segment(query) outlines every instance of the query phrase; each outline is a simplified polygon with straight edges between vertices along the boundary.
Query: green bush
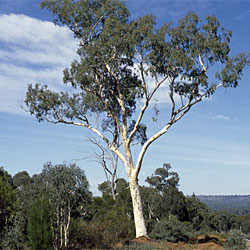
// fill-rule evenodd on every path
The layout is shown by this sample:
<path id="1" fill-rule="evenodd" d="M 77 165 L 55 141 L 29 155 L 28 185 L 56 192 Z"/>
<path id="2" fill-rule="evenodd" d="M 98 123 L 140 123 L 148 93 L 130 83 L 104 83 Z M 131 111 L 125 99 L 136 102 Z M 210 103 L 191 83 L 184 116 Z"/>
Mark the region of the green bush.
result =
<path id="1" fill-rule="evenodd" d="M 190 237 L 193 230 L 192 226 L 188 223 L 182 222 L 178 220 L 175 216 L 170 216 L 169 220 L 159 221 L 161 222 L 155 224 L 153 228 L 153 230 L 151 234 L 151 237 L 156 239 L 159 240 L 164 240 L 172 242 L 184 241 L 188 241 L 189 237 Z"/>
<path id="2" fill-rule="evenodd" d="M 28 235 L 29 243 L 32 249 L 47 249 L 45 250 L 53 249 L 52 238 L 52 234 L 51 219 L 52 221 L 51 209 L 52 209 L 49 203 L 48 199 L 41 198 L 37 200 L 36 200 L 31 208 L 29 215 L 28 228 Z"/>
<path id="3" fill-rule="evenodd" d="M 84 221 L 76 220 L 72 220 L 69 233 L 70 237 L 69 248 L 72 249 L 95 249 L 93 248 L 102 249 L 107 249 L 115 244 L 115 243 L 128 241 L 135 237 L 134 227 L 133 220 L 127 215 L 124 207 L 120 206 L 114 206 L 106 215 L 104 219 L 100 220 Z"/>
<path id="4" fill-rule="evenodd" d="M 126 208 L 122 206 L 114 206 L 106 215 L 106 216 L 101 225 L 103 225 L 103 229 L 102 234 L 105 244 L 110 245 L 121 241 L 125 241 L 130 240 L 134 237 L 135 233 L 134 228 L 134 223 L 132 219 L 128 216 L 126 212 Z"/>
<path id="5" fill-rule="evenodd" d="M 241 231 L 237 230 L 234 229 L 229 232 L 229 236 L 227 241 L 225 245 L 225 249 L 228 250 L 246 250 L 248 249 L 246 243 L 246 241 Z"/>
<path id="6" fill-rule="evenodd" d="M 70 227 L 69 236 L 70 234 L 69 240 L 68 249 L 74 249 L 72 250 L 79 249 L 106 249 L 108 246 L 104 244 L 102 233 L 103 229 L 102 225 L 98 222 L 90 221 L 72 220 Z"/>

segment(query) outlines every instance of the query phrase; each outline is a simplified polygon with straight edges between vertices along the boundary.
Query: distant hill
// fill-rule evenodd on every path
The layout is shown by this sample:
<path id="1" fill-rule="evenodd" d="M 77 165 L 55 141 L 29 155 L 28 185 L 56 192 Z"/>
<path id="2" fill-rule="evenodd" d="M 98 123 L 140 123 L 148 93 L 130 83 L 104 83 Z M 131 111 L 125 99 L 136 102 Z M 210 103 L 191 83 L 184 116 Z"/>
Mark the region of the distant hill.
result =
<path id="1" fill-rule="evenodd" d="M 250 212 L 250 195 L 197 195 L 199 196 L 195 196 L 200 199 L 200 201 L 206 204 L 207 204 L 211 211 L 218 211 L 225 210 L 233 213 L 240 214 L 249 214 Z"/>

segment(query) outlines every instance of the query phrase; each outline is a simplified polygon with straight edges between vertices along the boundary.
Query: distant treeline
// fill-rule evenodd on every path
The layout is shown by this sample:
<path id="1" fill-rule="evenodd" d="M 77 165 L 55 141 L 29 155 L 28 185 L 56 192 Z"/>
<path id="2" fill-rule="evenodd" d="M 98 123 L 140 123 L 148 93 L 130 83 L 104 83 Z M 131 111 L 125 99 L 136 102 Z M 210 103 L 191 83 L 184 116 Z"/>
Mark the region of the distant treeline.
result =
<path id="1" fill-rule="evenodd" d="M 200 199 L 200 201 L 208 205 L 208 206 L 211 210 L 212 211 L 220 211 L 225 210 L 238 215 L 249 214 L 250 212 L 250 195 L 198 195 L 200 196 L 195 196 Z"/>

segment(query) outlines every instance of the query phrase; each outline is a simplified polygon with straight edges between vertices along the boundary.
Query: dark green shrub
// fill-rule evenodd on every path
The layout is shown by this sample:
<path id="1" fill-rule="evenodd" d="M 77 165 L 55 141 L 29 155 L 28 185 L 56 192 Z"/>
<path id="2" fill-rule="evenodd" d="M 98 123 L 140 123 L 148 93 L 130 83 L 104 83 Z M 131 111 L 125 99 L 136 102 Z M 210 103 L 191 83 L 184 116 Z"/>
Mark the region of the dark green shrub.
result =
<path id="1" fill-rule="evenodd" d="M 45 250 L 53 249 L 52 230 L 51 222 L 52 218 L 51 211 L 52 209 L 47 198 L 39 198 L 33 205 L 31 209 L 29 214 L 28 229 L 28 235 L 29 243 L 32 249 L 47 249 Z"/>
<path id="2" fill-rule="evenodd" d="M 72 250 L 81 249 L 103 249 L 108 247 L 103 243 L 103 239 L 102 234 L 103 229 L 99 222 L 90 221 L 72 220 L 69 233 L 70 237 L 68 247 L 68 249 L 74 249 Z"/>
<path id="3" fill-rule="evenodd" d="M 133 238 L 135 234 L 134 227 L 134 223 L 132 219 L 133 218 L 130 218 L 126 212 L 126 207 L 120 206 L 115 206 L 107 213 L 105 218 L 101 225 L 103 225 L 103 230 L 102 234 L 104 242 L 108 245 L 116 243 L 121 241 L 125 241 L 129 240 Z"/>
<path id="4" fill-rule="evenodd" d="M 228 250 L 247 250 L 248 248 L 247 249 L 246 241 L 241 231 L 235 229 L 230 231 L 228 239 L 225 245 L 225 249 Z"/>
<path id="5" fill-rule="evenodd" d="M 193 229 L 191 225 L 189 223 L 181 222 L 174 216 L 170 216 L 169 220 L 160 221 L 160 222 L 155 224 L 152 231 L 151 236 L 152 237 L 158 240 L 164 240 L 172 242 L 185 241 L 187 241 L 191 235 Z"/>
<path id="6" fill-rule="evenodd" d="M 3 240 L 2 241 L 2 248 L 0 246 L 0 249 L 3 249 L 8 250 L 8 249 L 12 250 L 17 249 L 26 249 L 27 237 L 27 233 L 25 229 L 26 229 L 27 221 L 25 217 L 26 216 L 23 216 L 22 212 L 18 211 L 13 219 L 13 223 L 11 226 L 7 227 L 5 227 Z"/>

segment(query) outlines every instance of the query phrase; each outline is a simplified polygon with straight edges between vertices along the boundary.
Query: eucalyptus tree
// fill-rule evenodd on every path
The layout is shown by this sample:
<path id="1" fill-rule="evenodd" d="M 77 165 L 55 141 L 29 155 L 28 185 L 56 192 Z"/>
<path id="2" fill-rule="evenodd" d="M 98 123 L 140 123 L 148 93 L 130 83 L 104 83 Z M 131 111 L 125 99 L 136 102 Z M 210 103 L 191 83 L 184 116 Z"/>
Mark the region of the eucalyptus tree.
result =
<path id="1" fill-rule="evenodd" d="M 196 104 L 211 96 L 220 87 L 237 87 L 244 68 L 249 62 L 249 56 L 242 52 L 234 57 L 229 57 L 231 32 L 225 29 L 215 16 L 208 16 L 202 22 L 195 13 L 190 13 L 179 21 L 178 25 L 173 27 L 164 23 L 160 28 L 156 28 L 155 16 L 148 15 L 132 20 L 128 9 L 122 1 L 112 0 L 43 0 L 40 6 L 52 12 L 55 24 L 67 26 L 73 33 L 75 38 L 79 40 L 79 46 L 77 52 L 79 59 L 73 61 L 70 68 L 64 70 L 64 83 L 70 85 L 74 90 L 65 92 L 56 92 L 49 89 L 47 85 L 29 85 L 25 102 L 31 114 L 36 116 L 39 122 L 45 120 L 55 124 L 60 123 L 78 126 L 91 130 L 93 134 L 99 136 L 112 152 L 116 154 L 124 165 L 129 178 L 129 182 L 133 206 L 136 231 L 136 236 L 147 236 L 138 184 L 138 178 L 146 151 L 152 143 L 162 136 Z M 153 107 L 155 96 L 160 91 L 170 103 L 162 110 L 168 110 L 154 134 L 147 136 L 143 118 L 148 115 L 146 111 Z M 140 152 L 137 157 L 132 154 L 132 147 L 134 142 L 141 142 Z M 219 69 L 216 74 L 214 68 Z M 91 114 L 96 114 L 97 119 Z"/>
<path id="2" fill-rule="evenodd" d="M 188 220 L 188 212 L 186 206 L 186 199 L 183 193 L 178 189 L 179 183 L 179 177 L 177 173 L 171 170 L 171 165 L 165 163 L 162 168 L 157 168 L 154 173 L 151 177 L 147 177 L 145 181 L 150 185 L 150 188 L 153 188 L 157 195 L 151 196 L 154 199 L 150 202 L 150 197 L 146 202 L 152 203 L 148 205 L 152 207 L 152 213 L 157 221 L 162 220 L 168 218 L 173 215 L 177 217 L 177 219 L 183 222 Z M 145 198 L 143 197 L 144 202 Z"/>
<path id="3" fill-rule="evenodd" d="M 91 198 L 91 194 L 89 191 L 89 185 L 85 175 L 84 171 L 82 170 L 74 164 L 67 165 L 65 164 L 52 165 L 50 162 L 44 165 L 43 170 L 38 179 L 40 178 L 42 182 L 44 194 L 48 197 L 49 203 L 54 212 L 53 211 L 54 218 L 51 226 L 53 230 L 54 239 L 54 247 L 59 249 L 63 248 L 67 248 L 69 239 L 69 229 L 72 217 L 73 212 L 79 207 L 83 206 L 89 202 Z"/>

